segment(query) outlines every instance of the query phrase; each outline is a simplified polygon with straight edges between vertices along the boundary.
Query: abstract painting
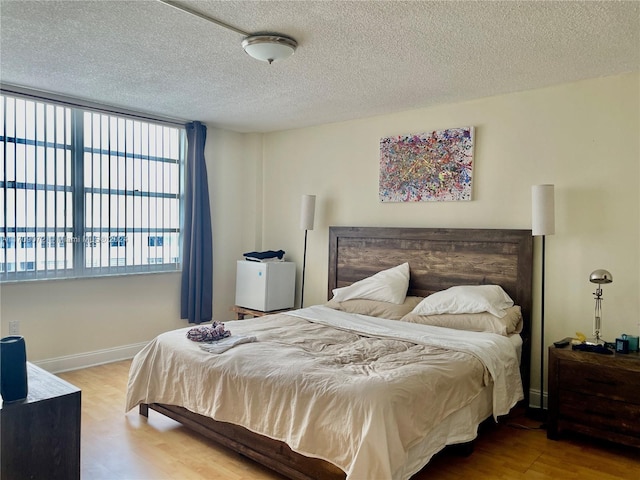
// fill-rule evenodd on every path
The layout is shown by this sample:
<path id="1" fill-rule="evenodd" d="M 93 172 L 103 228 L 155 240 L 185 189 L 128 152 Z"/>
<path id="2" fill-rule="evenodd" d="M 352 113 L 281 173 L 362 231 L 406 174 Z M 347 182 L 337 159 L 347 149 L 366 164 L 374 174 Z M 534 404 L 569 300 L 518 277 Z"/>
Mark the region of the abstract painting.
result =
<path id="1" fill-rule="evenodd" d="M 379 196 L 381 202 L 410 202 L 471 200 L 473 164 L 473 127 L 462 127 L 410 135 L 405 135 L 382 138 L 380 142 L 380 163 Z"/>

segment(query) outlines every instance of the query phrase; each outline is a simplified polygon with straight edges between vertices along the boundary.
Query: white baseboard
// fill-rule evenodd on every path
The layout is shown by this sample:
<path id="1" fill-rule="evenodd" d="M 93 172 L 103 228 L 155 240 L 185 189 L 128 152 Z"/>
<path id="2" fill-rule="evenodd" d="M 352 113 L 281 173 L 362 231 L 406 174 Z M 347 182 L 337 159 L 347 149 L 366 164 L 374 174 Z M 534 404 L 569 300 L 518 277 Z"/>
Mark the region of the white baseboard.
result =
<path id="1" fill-rule="evenodd" d="M 132 358 L 149 342 L 122 346 L 113 348 L 94 351 L 31 362 L 36 365 L 52 373 L 59 373 L 118 361 Z"/>

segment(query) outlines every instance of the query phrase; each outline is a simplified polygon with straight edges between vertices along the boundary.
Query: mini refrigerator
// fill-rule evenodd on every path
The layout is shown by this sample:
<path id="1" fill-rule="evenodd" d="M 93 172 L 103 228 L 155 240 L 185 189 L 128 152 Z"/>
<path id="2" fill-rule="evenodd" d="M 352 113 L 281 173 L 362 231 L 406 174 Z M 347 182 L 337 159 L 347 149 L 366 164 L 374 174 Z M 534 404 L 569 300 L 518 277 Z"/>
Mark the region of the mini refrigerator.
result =
<path id="1" fill-rule="evenodd" d="M 269 262 L 258 262 L 243 260 L 238 260 L 237 265 L 236 288 L 236 305 L 245 308 L 266 312 L 294 307 L 296 266 L 294 262 L 273 261 Z"/>

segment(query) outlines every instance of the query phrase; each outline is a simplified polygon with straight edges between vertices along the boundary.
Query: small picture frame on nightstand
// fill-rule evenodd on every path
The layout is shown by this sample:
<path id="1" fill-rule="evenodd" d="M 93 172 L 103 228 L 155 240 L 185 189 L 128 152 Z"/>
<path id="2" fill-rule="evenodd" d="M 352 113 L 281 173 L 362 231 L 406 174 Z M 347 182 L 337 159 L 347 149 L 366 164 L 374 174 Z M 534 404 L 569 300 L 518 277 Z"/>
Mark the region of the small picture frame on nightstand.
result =
<path id="1" fill-rule="evenodd" d="M 628 354 L 629 352 L 629 343 L 628 339 L 616 338 L 615 343 L 615 350 L 617 353 Z"/>

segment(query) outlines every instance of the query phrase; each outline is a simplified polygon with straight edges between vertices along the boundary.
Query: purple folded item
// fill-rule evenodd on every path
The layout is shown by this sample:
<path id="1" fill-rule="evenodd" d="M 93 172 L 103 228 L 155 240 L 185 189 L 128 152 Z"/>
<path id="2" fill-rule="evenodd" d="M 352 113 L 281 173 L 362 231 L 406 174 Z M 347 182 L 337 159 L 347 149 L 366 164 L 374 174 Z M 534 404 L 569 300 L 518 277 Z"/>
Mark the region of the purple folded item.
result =
<path id="1" fill-rule="evenodd" d="M 214 321 L 212 325 L 207 325 L 195 327 L 188 330 L 186 337 L 190 340 L 197 342 L 209 342 L 219 340 L 230 336 L 232 333 L 224 328 L 224 323 Z"/>

